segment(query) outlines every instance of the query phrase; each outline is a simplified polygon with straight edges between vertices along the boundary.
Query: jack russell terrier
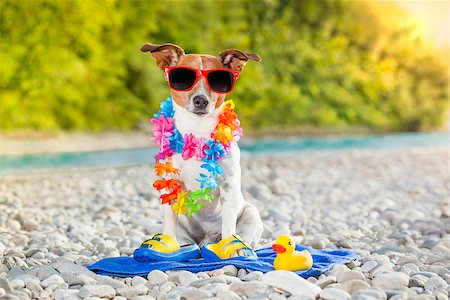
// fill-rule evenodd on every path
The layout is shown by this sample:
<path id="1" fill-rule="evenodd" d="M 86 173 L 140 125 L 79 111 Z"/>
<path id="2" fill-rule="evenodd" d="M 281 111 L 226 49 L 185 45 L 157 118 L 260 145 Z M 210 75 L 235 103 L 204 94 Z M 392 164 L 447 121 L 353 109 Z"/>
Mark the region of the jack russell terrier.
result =
<path id="1" fill-rule="evenodd" d="M 248 60 L 261 61 L 260 57 L 254 53 L 246 53 L 239 50 L 231 49 L 222 51 L 218 57 L 202 54 L 186 54 L 182 48 L 173 44 L 154 44 L 146 43 L 139 49 L 143 52 L 150 52 L 155 59 L 158 67 L 165 72 L 165 78 L 169 82 L 174 112 L 173 119 L 176 127 L 182 136 L 190 134 L 207 139 L 211 138 L 211 134 L 218 123 L 218 119 L 226 94 L 232 91 L 237 77 Z M 176 214 L 170 205 L 162 205 L 163 219 L 163 234 L 175 237 L 180 245 L 195 243 L 201 246 L 209 242 L 215 243 L 230 236 L 238 234 L 246 243 L 253 247 L 258 243 L 263 230 L 262 220 L 255 206 L 245 201 L 241 191 L 240 149 L 234 142 L 229 150 L 229 155 L 219 161 L 223 171 L 219 179 L 220 186 L 214 194 L 214 199 L 198 212 L 189 217 Z M 192 158 L 185 161 L 180 153 L 175 153 L 172 157 L 172 164 L 179 172 L 178 179 L 187 190 L 195 190 L 199 189 L 199 183 L 196 179 L 200 171 L 202 162 Z M 245 256 L 245 252 L 238 251 L 231 256 Z M 217 78 L 207 75 L 214 70 L 220 71 L 215 74 Z M 177 74 L 172 74 L 171 70 L 176 70 Z M 235 74 L 234 79 L 230 79 L 231 74 Z"/>

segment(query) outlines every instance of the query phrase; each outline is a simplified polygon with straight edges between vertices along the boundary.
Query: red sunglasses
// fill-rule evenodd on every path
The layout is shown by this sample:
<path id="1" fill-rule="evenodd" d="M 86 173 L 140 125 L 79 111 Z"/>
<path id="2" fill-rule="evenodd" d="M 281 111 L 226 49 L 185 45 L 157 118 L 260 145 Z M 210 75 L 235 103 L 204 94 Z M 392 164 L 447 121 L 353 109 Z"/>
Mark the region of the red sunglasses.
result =
<path id="1" fill-rule="evenodd" d="M 191 90 L 202 76 L 206 79 L 206 83 L 211 91 L 221 94 L 226 94 L 231 92 L 234 88 L 235 83 L 239 75 L 238 71 L 220 68 L 207 70 L 202 70 L 185 67 L 172 66 L 174 67 L 165 67 L 164 72 L 165 78 L 168 82 L 171 89 L 178 91 L 187 91 Z"/>

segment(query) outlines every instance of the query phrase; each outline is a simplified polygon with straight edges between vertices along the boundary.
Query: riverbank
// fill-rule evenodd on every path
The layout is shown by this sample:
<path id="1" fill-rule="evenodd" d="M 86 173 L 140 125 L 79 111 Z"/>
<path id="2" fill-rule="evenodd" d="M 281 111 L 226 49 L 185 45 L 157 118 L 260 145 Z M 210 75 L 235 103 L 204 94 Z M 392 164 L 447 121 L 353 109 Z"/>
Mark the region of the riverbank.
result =
<path id="1" fill-rule="evenodd" d="M 36 132 L 17 132 L 8 134 L 0 131 L 0 156 L 5 155 L 53 154 L 51 153 L 74 152 L 101 151 L 117 149 L 149 148 L 155 146 L 151 141 L 151 128 L 146 127 L 138 131 L 125 131 L 127 132 L 116 131 L 97 133 L 73 132 L 40 133 Z M 335 130 L 327 129 L 311 128 L 300 130 L 273 130 L 253 132 L 253 133 L 246 131 L 242 141 L 252 142 L 256 139 L 284 138 L 288 139 L 295 138 L 308 138 L 347 137 L 370 136 L 398 134 L 403 134 L 401 133 L 371 130 L 362 128 L 348 128 L 344 130 Z M 439 130 L 434 132 L 449 132 L 450 127 L 444 130 Z"/>
<path id="2" fill-rule="evenodd" d="M 267 156 L 243 160 L 243 192 L 246 199 L 257 206 L 263 219 L 265 229 L 260 246 L 270 245 L 278 235 L 286 233 L 293 235 L 296 241 L 320 249 L 352 248 L 361 258 L 347 265 L 338 266 L 324 275 L 307 280 L 322 289 L 320 294 L 323 299 L 348 299 L 352 295 L 354 299 L 447 299 L 449 290 L 450 208 L 448 201 L 450 182 L 448 149 L 435 149 L 426 148 L 409 150 L 361 150 L 312 152 L 279 156 Z M 230 267 L 212 272 L 193 274 L 169 272 L 144 278 L 113 279 L 96 275 L 79 266 L 88 265 L 102 258 L 130 254 L 145 239 L 162 229 L 158 197 L 149 184 L 155 178 L 150 166 L 141 166 L 0 178 L 0 298 L 7 293 L 23 299 L 34 298 L 76 299 L 89 296 L 99 296 L 100 290 L 108 289 L 111 295 L 146 296 L 140 299 L 178 299 L 183 296 L 191 299 L 213 297 L 228 299 L 235 297 L 283 299 L 311 299 L 312 295 L 292 296 L 295 292 L 272 288 L 261 281 L 262 274 Z M 183 281 L 187 275 L 191 280 L 208 279 L 200 285 Z M 224 277 L 224 272 L 236 279 Z"/>

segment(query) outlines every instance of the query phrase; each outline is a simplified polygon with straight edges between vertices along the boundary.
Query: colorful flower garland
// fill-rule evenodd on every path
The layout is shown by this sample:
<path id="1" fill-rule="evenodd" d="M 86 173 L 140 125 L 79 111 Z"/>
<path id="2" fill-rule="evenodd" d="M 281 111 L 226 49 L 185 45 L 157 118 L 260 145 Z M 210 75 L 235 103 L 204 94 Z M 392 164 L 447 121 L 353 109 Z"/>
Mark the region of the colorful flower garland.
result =
<path id="1" fill-rule="evenodd" d="M 181 136 L 180 132 L 176 129 L 173 118 L 174 114 L 172 99 L 170 97 L 160 103 L 160 110 L 151 121 L 153 125 L 153 141 L 158 145 L 160 152 L 154 156 L 156 163 L 154 168 L 157 176 L 162 178 L 153 182 L 153 187 L 160 191 L 166 189 L 167 193 L 159 195 L 163 204 L 173 204 L 172 207 L 176 214 L 187 214 L 189 218 L 193 213 L 199 212 L 205 205 L 204 202 L 211 202 L 213 199 L 213 191 L 219 187 L 219 183 L 217 177 L 223 173 L 223 170 L 217 161 L 229 155 L 230 147 L 239 140 L 242 135 L 242 131 L 237 115 L 234 111 L 235 106 L 233 101 L 229 100 L 224 103 L 222 107 L 222 111 L 218 118 L 219 122 L 211 134 L 211 138 L 206 140 L 202 137 L 198 138 L 191 133 Z M 199 161 L 203 161 L 201 168 L 207 170 L 208 174 L 200 173 L 196 180 L 200 183 L 200 189 L 192 191 L 184 191 L 181 184 L 177 179 L 179 170 L 173 167 L 172 163 L 168 160 L 176 153 L 181 153 L 182 159 L 187 160 L 193 158 Z"/>

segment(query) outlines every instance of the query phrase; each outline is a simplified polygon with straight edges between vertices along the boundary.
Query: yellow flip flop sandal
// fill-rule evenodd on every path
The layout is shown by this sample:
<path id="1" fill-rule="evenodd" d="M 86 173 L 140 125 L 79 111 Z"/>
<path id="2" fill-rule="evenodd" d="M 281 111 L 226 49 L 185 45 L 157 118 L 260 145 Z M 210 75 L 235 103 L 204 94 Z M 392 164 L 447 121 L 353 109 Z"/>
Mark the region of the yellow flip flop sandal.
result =
<path id="1" fill-rule="evenodd" d="M 217 243 L 207 243 L 202 247 L 201 252 L 203 257 L 206 262 L 217 262 L 226 260 L 230 259 L 237 260 L 256 260 L 257 256 L 248 244 L 245 243 L 239 235 L 233 235 L 229 237 L 224 239 Z M 242 250 L 246 256 L 236 256 L 232 257 L 232 254 L 238 250 Z"/>
<path id="2" fill-rule="evenodd" d="M 136 260 L 143 262 L 158 261 L 185 261 L 196 258 L 200 257 L 201 254 L 198 245 L 194 244 L 180 246 L 174 238 L 170 236 L 162 234 L 155 234 L 152 238 L 147 240 L 143 242 L 139 248 L 134 251 L 133 256 Z"/>

